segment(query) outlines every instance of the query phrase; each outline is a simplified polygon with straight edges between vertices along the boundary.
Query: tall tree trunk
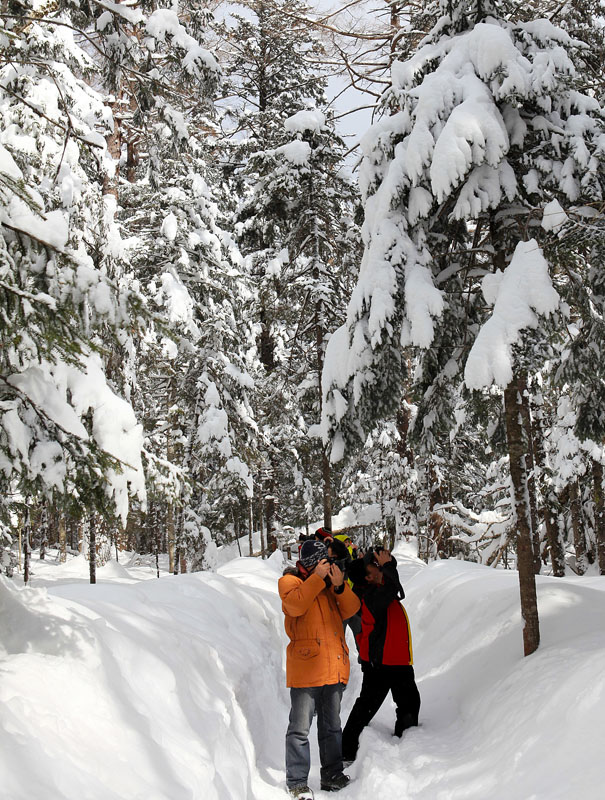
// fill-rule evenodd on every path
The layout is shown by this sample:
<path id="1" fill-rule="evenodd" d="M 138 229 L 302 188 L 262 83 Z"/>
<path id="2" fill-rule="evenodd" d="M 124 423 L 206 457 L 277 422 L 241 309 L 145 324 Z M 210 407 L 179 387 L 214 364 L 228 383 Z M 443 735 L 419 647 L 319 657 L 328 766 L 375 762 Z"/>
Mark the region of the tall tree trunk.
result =
<path id="1" fill-rule="evenodd" d="M 91 514 L 89 518 L 89 562 L 90 584 L 96 584 L 97 551 L 96 522 L 94 514 Z"/>
<path id="2" fill-rule="evenodd" d="M 65 563 L 67 559 L 66 542 L 66 526 L 65 517 L 63 513 L 59 513 L 58 525 L 59 531 L 59 543 L 60 559 L 60 563 Z"/>
<path id="3" fill-rule="evenodd" d="M 565 557 L 563 545 L 561 540 L 558 519 L 559 515 L 555 505 L 555 500 L 550 492 L 541 511 L 544 520 L 553 576 L 556 577 L 565 577 Z"/>
<path id="4" fill-rule="evenodd" d="M 420 527 L 418 531 L 417 546 L 417 550 L 418 558 L 422 560 L 428 564 L 429 560 L 429 542 L 428 527 L 427 532 L 423 533 Z"/>
<path id="5" fill-rule="evenodd" d="M 127 522 L 125 550 L 132 552 L 140 552 L 139 548 L 144 528 L 143 514 L 141 510 L 129 512 Z M 149 549 L 144 552 L 149 552 L 153 548 L 149 547 Z"/>
<path id="6" fill-rule="evenodd" d="M 429 508 L 428 531 L 429 541 L 427 541 L 427 561 L 430 552 L 429 547 L 433 546 L 435 556 L 446 557 L 449 544 L 447 540 L 447 529 L 444 522 L 443 516 L 437 511 L 435 511 L 436 507 L 442 505 L 444 500 L 441 483 L 436 466 L 433 461 L 429 461 L 427 465 L 427 473 L 429 500 Z"/>
<path id="7" fill-rule="evenodd" d="M 49 516 L 46 504 L 43 504 L 40 512 L 40 543 L 39 560 L 45 560 L 46 550 L 48 546 L 48 538 Z"/>
<path id="8" fill-rule="evenodd" d="M 323 523 L 325 528 L 331 529 L 332 525 L 332 506 L 331 483 L 331 467 L 329 459 L 325 449 L 322 449 L 322 471 L 323 493 Z"/>
<path id="9" fill-rule="evenodd" d="M 268 374 L 272 373 L 276 366 L 275 351 L 275 341 L 272 329 L 272 321 L 270 316 L 267 312 L 263 302 L 259 312 L 259 317 L 261 329 L 259 336 L 259 354 L 260 360 Z"/>
<path id="10" fill-rule="evenodd" d="M 121 152 L 122 138 L 120 123 L 120 106 L 121 100 L 119 96 L 116 101 L 111 104 L 113 115 L 113 121 L 114 125 L 112 133 L 107 136 L 107 152 L 112 157 L 115 168 L 115 172 L 113 176 L 105 174 L 103 180 L 103 195 L 112 194 L 117 200 L 118 196 L 118 190 Z"/>
<path id="11" fill-rule="evenodd" d="M 274 461 L 272 456 L 270 456 L 269 463 L 269 468 L 267 476 L 267 492 L 265 497 L 266 535 L 267 552 L 272 553 L 277 549 L 277 538 L 276 534 L 277 528 L 277 519 L 278 513 L 277 509 L 276 486 L 276 482 L 275 478 L 276 472 Z"/>
<path id="12" fill-rule="evenodd" d="M 138 152 L 136 143 L 131 139 L 127 144 L 126 174 L 126 180 L 133 184 L 136 180 L 136 167 L 138 164 Z"/>
<path id="13" fill-rule="evenodd" d="M 157 577 L 160 578 L 160 570 L 159 557 L 161 550 L 161 535 L 158 517 L 158 503 L 150 501 L 144 520 L 145 531 L 146 531 L 145 537 L 148 544 L 155 557 L 156 573 Z"/>
<path id="14" fill-rule="evenodd" d="M 242 552 L 240 539 L 241 531 L 240 517 L 238 512 L 237 517 L 233 514 L 235 536 L 238 550 L 239 557 L 242 557 Z"/>
<path id="15" fill-rule="evenodd" d="M 184 559 L 185 552 L 182 546 L 182 524 L 183 518 L 180 508 L 174 508 L 174 526 L 175 530 L 174 534 L 175 548 L 173 571 L 173 575 L 178 575 Z"/>
<path id="16" fill-rule="evenodd" d="M 167 546 L 169 561 L 169 573 L 174 573 L 175 567 L 175 555 L 176 551 L 175 544 L 175 532 L 174 507 L 174 503 L 169 503 L 167 507 L 166 520 Z"/>
<path id="17" fill-rule="evenodd" d="M 179 569 L 181 574 L 186 574 L 188 570 L 187 561 L 187 555 L 185 547 L 181 546 L 180 548 L 179 563 Z M 179 515 L 179 539 L 183 541 L 182 531 L 183 519 L 182 512 Z"/>
<path id="18" fill-rule="evenodd" d="M 594 486 L 595 522 L 595 533 L 599 571 L 600 575 L 605 575 L 605 503 L 603 487 L 603 465 L 599 462 L 593 459 L 592 467 Z"/>
<path id="19" fill-rule="evenodd" d="M 537 474 L 537 483 L 539 487 L 542 503 L 539 509 L 539 517 L 543 520 L 546 532 L 547 545 L 550 555 L 553 577 L 565 577 L 565 563 L 563 547 L 559 536 L 558 521 L 558 502 L 555 494 L 548 480 L 546 457 L 544 445 L 543 411 L 540 405 L 532 403 L 533 436 L 535 465 Z"/>
<path id="20" fill-rule="evenodd" d="M 176 528 L 175 535 L 176 547 L 174 573 L 175 575 L 179 573 L 184 574 L 187 572 L 186 549 L 184 545 L 184 538 L 183 534 L 184 522 L 184 512 L 182 508 L 178 508 L 176 511 L 176 517 L 175 522 Z"/>
<path id="21" fill-rule="evenodd" d="M 317 392 L 319 415 L 321 419 L 323 404 L 322 383 L 321 385 L 325 350 L 324 304 L 323 297 L 319 295 L 314 302 L 315 364 L 317 375 Z M 331 464 L 325 447 L 322 445 L 321 455 L 322 461 L 323 518 L 323 527 L 332 530 L 332 493 Z M 313 223 L 314 264 L 312 273 L 315 286 L 319 286 L 321 277 L 320 271 L 321 259 L 321 251 L 317 212 L 315 212 Z M 315 206 L 315 191 L 312 179 L 309 187 L 311 208 Z"/>
<path id="22" fill-rule="evenodd" d="M 385 521 L 385 525 L 387 534 L 387 540 L 386 547 L 390 552 L 394 549 L 396 541 L 396 529 L 395 518 L 392 516 L 388 516 Z"/>
<path id="23" fill-rule="evenodd" d="M 585 532 L 582 511 L 581 494 L 578 480 L 575 480 L 570 486 L 570 508 L 576 559 L 576 570 L 578 575 L 584 575 L 588 566 L 586 537 Z"/>
<path id="24" fill-rule="evenodd" d="M 527 444 L 526 468 L 532 539 L 534 570 L 538 575 L 541 570 L 541 546 L 538 519 L 535 472 L 534 439 L 527 384 L 527 377 L 525 373 L 519 376 L 518 386 L 521 398 L 521 413 L 523 427 Z"/>
<path id="25" fill-rule="evenodd" d="M 391 65 L 397 56 L 398 34 L 401 27 L 401 7 L 400 3 L 388 0 L 388 4 L 390 9 L 390 23 L 391 27 L 390 36 L 390 45 L 389 62 Z"/>
<path id="26" fill-rule="evenodd" d="M 158 579 L 160 576 L 159 556 L 161 543 L 160 538 L 160 531 L 158 523 L 158 513 L 157 504 L 153 503 L 150 507 L 147 518 L 148 522 L 151 526 L 151 533 L 155 554 L 156 574 Z"/>
<path id="27" fill-rule="evenodd" d="M 81 537 L 82 522 L 78 519 L 69 516 L 66 523 L 66 539 L 69 543 L 69 547 L 73 551 L 79 550 Z"/>
<path id="28" fill-rule="evenodd" d="M 253 498 L 251 497 L 249 501 L 249 556 L 252 557 L 254 553 L 253 552 Z"/>
<path id="29" fill-rule="evenodd" d="M 412 470 L 414 463 L 414 453 L 410 445 L 410 424 L 412 417 L 411 405 L 405 399 L 397 410 L 396 424 L 399 435 L 399 441 L 394 445 L 402 462 L 406 463 L 408 472 Z M 397 499 L 402 511 L 403 534 L 407 537 L 414 533 L 417 526 L 412 521 L 415 516 L 416 499 L 408 490 L 408 486 L 404 483 L 401 487 Z"/>
<path id="30" fill-rule="evenodd" d="M 169 463 L 173 463 L 175 456 L 175 449 L 172 435 L 170 419 L 172 415 L 172 410 L 176 401 L 176 378 L 172 374 L 169 379 L 167 398 L 167 406 L 166 447 L 166 458 Z M 176 533 L 175 506 L 173 499 L 167 505 L 166 524 L 167 546 L 169 561 L 169 573 L 173 574 L 175 570 Z"/>
<path id="31" fill-rule="evenodd" d="M 259 507 L 258 520 L 259 524 L 260 538 L 261 558 L 265 559 L 266 555 L 265 538 L 264 534 L 263 509 L 263 502 L 260 496 L 258 501 Z"/>
<path id="32" fill-rule="evenodd" d="M 530 655 L 538 648 L 540 640 L 536 585 L 535 579 L 530 512 L 527 499 L 528 495 L 526 460 L 527 456 L 527 445 L 522 424 L 522 398 L 518 379 L 514 378 L 504 391 L 506 429 L 516 516 L 516 543 L 523 631 L 524 655 Z"/>
<path id="33" fill-rule="evenodd" d="M 29 511 L 26 511 L 23 523 L 23 529 L 22 536 L 24 559 L 24 583 L 28 585 L 30 578 L 31 552 L 30 532 L 31 530 Z"/>

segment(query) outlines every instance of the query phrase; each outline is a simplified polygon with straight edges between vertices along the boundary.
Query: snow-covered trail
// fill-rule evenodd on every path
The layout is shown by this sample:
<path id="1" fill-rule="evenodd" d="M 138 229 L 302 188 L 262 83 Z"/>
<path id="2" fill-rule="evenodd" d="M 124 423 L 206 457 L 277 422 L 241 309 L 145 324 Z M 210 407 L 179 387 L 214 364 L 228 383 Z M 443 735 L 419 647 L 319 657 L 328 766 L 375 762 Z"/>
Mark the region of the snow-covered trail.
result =
<path id="1" fill-rule="evenodd" d="M 283 754 L 289 702 L 284 677 L 285 632 L 276 586 L 282 565 L 276 556 L 266 562 L 243 558 L 224 565 L 219 572 L 141 580 L 149 575 L 111 563 L 98 572 L 100 583 L 93 587 L 85 583 L 86 562 L 79 558 L 62 567 L 36 565 L 38 588 L 23 590 L 3 578 L 0 583 L 0 796 L 13 800 L 285 800 Z M 590 800 L 602 797 L 601 759 L 604 745 L 605 683 L 602 666 L 605 656 L 605 578 L 538 579 L 543 645 L 533 657 L 522 659 L 517 575 L 452 560 L 425 567 L 404 543 L 396 550 L 413 632 L 417 679 L 422 697 L 421 727 L 407 732 L 401 741 L 391 736 L 395 712 L 389 698 L 362 738 L 359 757 L 350 770 L 354 782 L 338 796 L 345 800 L 364 800 L 376 794 L 383 800 L 501 800 L 553 800 L 575 796 Z M 343 704 L 343 722 L 360 688 L 360 673 L 355 664 Z M 311 786 L 319 787 L 317 748 L 313 743 Z M 333 796 L 316 790 L 318 800 Z"/>

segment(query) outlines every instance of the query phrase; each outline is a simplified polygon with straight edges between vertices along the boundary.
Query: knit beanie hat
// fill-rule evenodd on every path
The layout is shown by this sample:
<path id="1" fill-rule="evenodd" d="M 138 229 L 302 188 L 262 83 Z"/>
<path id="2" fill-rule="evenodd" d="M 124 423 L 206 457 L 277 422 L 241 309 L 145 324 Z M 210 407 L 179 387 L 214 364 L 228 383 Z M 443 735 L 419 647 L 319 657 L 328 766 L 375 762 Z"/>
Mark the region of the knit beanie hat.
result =
<path id="1" fill-rule="evenodd" d="M 326 527 L 319 527 L 315 532 L 315 536 L 319 539 L 324 540 L 327 538 L 331 539 L 333 535 L 331 529 Z"/>
<path id="2" fill-rule="evenodd" d="M 300 562 L 305 569 L 310 570 L 314 568 L 322 559 L 328 558 L 328 552 L 327 548 L 322 542 L 315 540 L 308 540 L 303 543 L 300 552 Z"/>

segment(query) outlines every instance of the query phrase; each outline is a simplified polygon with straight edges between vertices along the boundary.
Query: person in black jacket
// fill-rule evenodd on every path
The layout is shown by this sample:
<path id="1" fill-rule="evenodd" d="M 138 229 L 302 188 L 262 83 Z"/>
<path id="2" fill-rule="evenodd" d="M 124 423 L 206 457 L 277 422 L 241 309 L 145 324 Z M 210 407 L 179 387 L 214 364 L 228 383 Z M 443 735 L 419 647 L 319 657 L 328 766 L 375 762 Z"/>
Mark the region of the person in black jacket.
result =
<path id="1" fill-rule="evenodd" d="M 405 596 L 396 569 L 396 562 L 389 551 L 381 548 L 371 552 L 351 565 L 349 576 L 361 600 L 361 621 L 362 629 L 357 638 L 363 677 L 361 691 L 351 711 L 343 732 L 343 760 L 353 761 L 356 756 L 361 732 L 376 714 L 390 690 L 396 706 L 396 721 L 394 734 L 400 737 L 405 729 L 417 725 L 420 706 L 420 697 L 415 681 L 410 628 L 406 612 L 400 601 Z"/>

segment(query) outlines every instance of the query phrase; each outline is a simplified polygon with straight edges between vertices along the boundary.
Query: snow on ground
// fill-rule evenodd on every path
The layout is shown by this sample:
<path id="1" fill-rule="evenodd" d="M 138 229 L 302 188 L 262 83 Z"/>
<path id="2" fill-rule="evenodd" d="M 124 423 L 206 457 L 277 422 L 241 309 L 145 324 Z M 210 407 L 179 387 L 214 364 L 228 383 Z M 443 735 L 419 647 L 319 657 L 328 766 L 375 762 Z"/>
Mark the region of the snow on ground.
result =
<path id="1" fill-rule="evenodd" d="M 80 556 L 63 565 L 34 558 L 32 588 L 22 588 L 19 577 L 0 580 L 0 793 L 4 800 L 265 800 L 285 798 L 283 756 L 289 697 L 284 682 L 285 632 L 276 586 L 282 567 L 280 553 L 267 560 L 236 558 L 212 573 L 172 576 L 155 577 L 154 560 L 129 556 L 122 565 L 112 561 L 98 570 L 96 587 L 86 583 L 88 563 Z M 358 759 L 351 768 L 352 784 L 337 796 L 343 800 L 450 800 L 553 800 L 574 797 L 591 800 L 603 797 L 601 760 L 605 741 L 605 629 L 605 578 L 538 578 L 542 641 L 538 653 L 523 659 L 517 574 L 452 560 L 426 566 L 415 558 L 413 544 L 402 543 L 396 550 L 412 627 L 417 678 L 422 698 L 421 727 L 406 732 L 400 741 L 391 736 L 395 713 L 389 699 L 362 737 Z M 355 663 L 342 710 L 345 719 L 362 682 Z M 317 748 L 313 737 L 311 785 L 322 800 L 332 796 L 318 791 Z"/>

